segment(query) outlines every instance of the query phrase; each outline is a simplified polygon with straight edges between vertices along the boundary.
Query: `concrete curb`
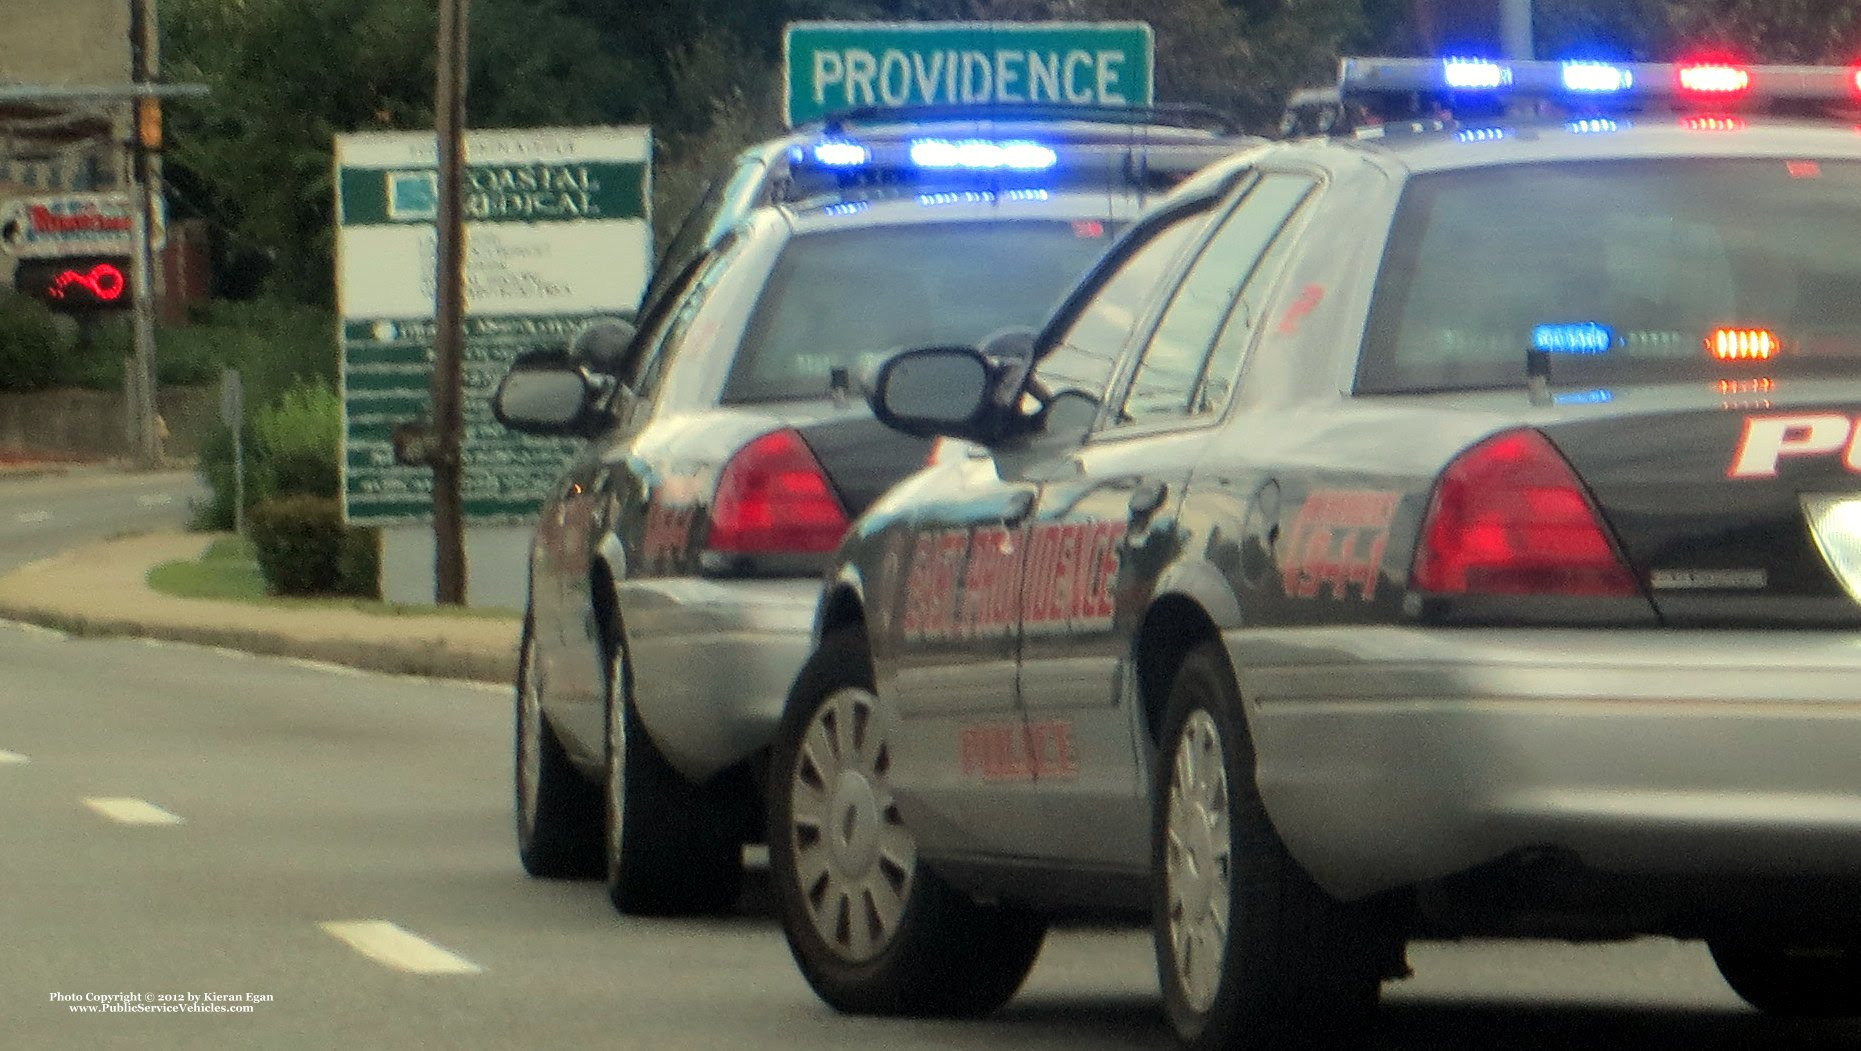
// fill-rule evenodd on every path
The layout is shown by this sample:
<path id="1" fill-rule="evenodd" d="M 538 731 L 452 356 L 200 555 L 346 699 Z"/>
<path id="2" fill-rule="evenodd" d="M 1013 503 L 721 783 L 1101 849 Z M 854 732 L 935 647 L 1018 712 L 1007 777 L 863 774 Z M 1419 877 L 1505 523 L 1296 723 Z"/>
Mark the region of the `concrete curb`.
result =
<path id="1" fill-rule="evenodd" d="M 516 658 L 514 646 L 507 658 L 449 647 L 442 641 L 379 643 L 345 639 L 302 639 L 259 630 L 155 623 L 89 615 L 60 610 L 0 603 L 0 619 L 27 623 L 81 637 L 119 637 L 148 638 L 235 650 L 261 655 L 307 659 L 382 673 L 506 684 L 512 683 Z"/>

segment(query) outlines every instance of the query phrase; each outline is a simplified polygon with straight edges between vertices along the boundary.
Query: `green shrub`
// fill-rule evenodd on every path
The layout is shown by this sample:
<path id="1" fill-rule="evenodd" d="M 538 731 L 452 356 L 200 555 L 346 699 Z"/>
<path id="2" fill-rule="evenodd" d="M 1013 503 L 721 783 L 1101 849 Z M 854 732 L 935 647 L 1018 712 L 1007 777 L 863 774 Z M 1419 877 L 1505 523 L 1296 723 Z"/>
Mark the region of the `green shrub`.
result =
<path id="1" fill-rule="evenodd" d="M 19 391 L 41 390 L 63 384 L 70 369 L 74 341 L 51 312 L 36 300 L 8 292 L 0 292 L 0 389 Z"/>
<path id="2" fill-rule="evenodd" d="M 296 494 L 333 498 L 339 496 L 342 407 L 338 395 L 320 380 L 311 380 L 284 391 L 274 402 L 247 416 L 244 437 L 246 504 L 248 509 L 269 498 Z M 199 470 L 209 489 L 210 498 L 197 509 L 195 523 L 198 528 L 221 530 L 232 529 L 235 486 L 232 432 L 224 425 L 211 428 L 200 447 Z"/>
<path id="3" fill-rule="evenodd" d="M 269 592 L 275 595 L 345 595 L 378 598 L 378 538 L 373 530 L 347 528 L 342 521 L 340 503 L 329 496 L 291 495 L 264 500 L 251 509 L 250 530 L 260 571 Z"/>
<path id="4" fill-rule="evenodd" d="M 335 392 L 319 380 L 291 388 L 257 414 L 252 422 L 253 450 L 261 469 L 258 473 L 259 498 L 292 495 L 337 497 L 340 485 L 338 458 L 341 444 L 342 404 Z"/>

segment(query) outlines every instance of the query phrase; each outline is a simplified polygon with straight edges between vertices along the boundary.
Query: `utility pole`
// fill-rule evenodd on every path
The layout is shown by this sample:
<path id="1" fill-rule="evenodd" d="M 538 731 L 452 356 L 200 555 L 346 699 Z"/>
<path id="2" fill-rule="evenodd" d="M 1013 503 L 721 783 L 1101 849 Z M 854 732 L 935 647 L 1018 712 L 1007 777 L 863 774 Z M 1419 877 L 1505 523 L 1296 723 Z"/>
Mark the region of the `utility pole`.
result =
<path id="1" fill-rule="evenodd" d="M 152 469 L 161 466 L 163 453 L 158 424 L 154 286 L 156 274 L 153 250 L 154 231 L 159 221 L 159 182 L 152 153 L 161 147 L 160 100 L 153 94 L 138 96 L 133 103 L 130 153 L 132 213 L 133 352 L 125 368 L 125 396 L 129 409 L 132 453 L 139 466 Z M 131 0 L 131 81 L 136 85 L 152 84 L 156 79 L 158 39 L 154 0 Z"/>
<path id="2" fill-rule="evenodd" d="M 466 595 L 466 563 L 464 550 L 462 493 L 463 395 L 463 298 L 464 252 L 461 208 L 463 199 L 463 131 L 467 86 L 468 0 L 438 0 L 438 23 L 436 105 L 437 167 L 435 353 L 431 383 L 434 437 L 430 464 L 433 472 L 433 521 L 435 548 L 435 603 L 464 605 Z"/>

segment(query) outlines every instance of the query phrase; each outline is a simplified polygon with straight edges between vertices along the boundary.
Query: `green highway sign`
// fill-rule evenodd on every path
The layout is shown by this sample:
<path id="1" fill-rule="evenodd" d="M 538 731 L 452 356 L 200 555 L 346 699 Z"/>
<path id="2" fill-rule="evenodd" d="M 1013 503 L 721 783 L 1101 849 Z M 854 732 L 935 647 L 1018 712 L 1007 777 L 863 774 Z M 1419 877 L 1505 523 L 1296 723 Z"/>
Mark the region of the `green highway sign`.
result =
<path id="1" fill-rule="evenodd" d="M 786 111 L 790 126 L 804 124 L 835 112 L 855 108 L 918 105 L 977 105 L 1042 103 L 1109 106 L 1152 104 L 1154 51 L 1150 25 L 1140 22 L 935 22 L 913 23 L 859 22 L 798 22 L 789 24 L 785 35 Z"/>

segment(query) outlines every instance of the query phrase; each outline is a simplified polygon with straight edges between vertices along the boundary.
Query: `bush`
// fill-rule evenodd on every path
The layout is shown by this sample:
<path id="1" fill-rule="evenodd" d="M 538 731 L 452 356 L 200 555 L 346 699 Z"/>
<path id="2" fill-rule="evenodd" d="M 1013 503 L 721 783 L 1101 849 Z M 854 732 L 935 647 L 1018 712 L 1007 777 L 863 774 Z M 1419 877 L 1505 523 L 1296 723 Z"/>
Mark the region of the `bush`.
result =
<path id="1" fill-rule="evenodd" d="M 248 509 L 272 497 L 304 495 L 332 498 L 339 496 L 342 407 L 339 397 L 319 379 L 296 384 L 256 413 L 248 413 L 244 435 L 246 505 Z M 222 426 L 213 428 L 202 442 L 198 467 L 212 495 L 196 512 L 196 526 L 208 529 L 232 529 L 235 486 L 231 429 Z"/>
<path id="2" fill-rule="evenodd" d="M 261 469 L 258 473 L 260 499 L 271 496 L 306 495 L 335 498 L 340 486 L 338 459 L 341 444 L 342 404 L 335 392 L 318 380 L 290 388 L 252 420 L 254 454 Z"/>
<path id="3" fill-rule="evenodd" d="M 378 538 L 374 530 L 347 528 L 342 521 L 340 503 L 328 496 L 293 495 L 273 498 L 257 504 L 251 512 L 250 529 L 260 570 L 269 592 L 275 595 L 347 595 L 373 598 L 378 596 Z"/>
<path id="4" fill-rule="evenodd" d="M 16 391 L 34 391 L 62 385 L 72 367 L 74 341 L 52 313 L 35 299 L 0 291 L 0 389 Z"/>

